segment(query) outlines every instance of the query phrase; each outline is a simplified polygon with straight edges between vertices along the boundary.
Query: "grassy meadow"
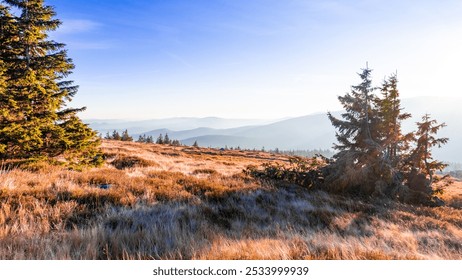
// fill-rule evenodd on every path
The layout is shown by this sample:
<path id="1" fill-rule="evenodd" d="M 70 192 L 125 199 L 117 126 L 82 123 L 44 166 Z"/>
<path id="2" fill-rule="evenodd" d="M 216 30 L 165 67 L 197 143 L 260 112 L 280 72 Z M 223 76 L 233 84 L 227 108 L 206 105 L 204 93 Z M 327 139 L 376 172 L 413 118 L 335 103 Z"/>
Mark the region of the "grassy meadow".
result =
<path id="1" fill-rule="evenodd" d="M 362 198 L 337 196 L 318 190 L 309 191 L 299 186 L 281 182 L 261 181 L 248 176 L 242 171 L 249 165 L 259 166 L 268 162 L 288 164 L 289 157 L 256 151 L 237 151 L 123 142 L 104 140 L 102 146 L 106 159 L 104 166 L 80 172 L 46 165 L 26 170 L 4 167 L 0 171 L 0 259 L 462 259 L 462 182 L 454 181 L 441 195 L 447 205 L 440 207 L 415 206 L 379 198 Z"/>

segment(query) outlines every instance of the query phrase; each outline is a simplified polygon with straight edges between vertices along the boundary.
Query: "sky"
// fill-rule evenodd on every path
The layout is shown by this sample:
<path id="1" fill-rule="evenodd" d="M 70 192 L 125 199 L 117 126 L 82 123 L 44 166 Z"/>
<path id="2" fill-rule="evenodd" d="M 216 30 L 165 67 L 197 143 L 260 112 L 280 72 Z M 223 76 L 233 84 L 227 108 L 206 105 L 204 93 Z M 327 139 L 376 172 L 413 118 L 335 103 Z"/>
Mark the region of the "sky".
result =
<path id="1" fill-rule="evenodd" d="M 342 109 L 336 97 L 349 91 L 352 85 L 359 83 L 358 72 L 367 65 L 373 69 L 373 84 L 379 86 L 385 77 L 397 72 L 401 98 L 424 96 L 447 96 L 457 98 L 461 97 L 462 37 L 462 0 L 347 0 L 343 1 L 285 0 L 45 0 L 46 4 L 53 6 L 63 25 L 51 34 L 52 39 L 65 44 L 76 67 L 70 78 L 81 88 L 70 105 L 74 107 L 86 106 L 87 110 L 80 115 L 85 119 L 150 119 L 174 117 L 208 117 L 274 119 L 299 116 Z"/>

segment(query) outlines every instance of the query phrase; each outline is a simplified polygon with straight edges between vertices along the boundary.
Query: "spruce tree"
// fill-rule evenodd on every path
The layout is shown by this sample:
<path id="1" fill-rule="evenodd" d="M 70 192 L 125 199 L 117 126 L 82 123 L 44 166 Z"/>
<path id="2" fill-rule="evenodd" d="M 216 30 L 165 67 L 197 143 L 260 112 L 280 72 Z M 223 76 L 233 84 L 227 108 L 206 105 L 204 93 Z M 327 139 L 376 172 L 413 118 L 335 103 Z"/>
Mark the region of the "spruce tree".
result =
<path id="1" fill-rule="evenodd" d="M 372 70 L 367 67 L 359 74 L 361 81 L 359 84 L 351 87 L 351 92 L 339 97 L 338 98 L 346 112 L 341 115 L 342 119 L 336 118 L 330 113 L 327 114 L 331 122 L 337 130 L 336 136 L 338 143 L 333 146 L 338 152 L 334 155 L 335 163 L 331 166 L 333 170 L 326 179 L 327 183 L 330 187 L 342 190 L 358 187 L 365 188 L 373 187 L 377 181 L 381 180 L 390 181 L 392 175 L 382 169 L 383 165 L 381 161 L 380 131 L 379 128 L 380 120 L 377 111 L 373 105 L 375 88 L 372 87 L 371 74 Z"/>
<path id="2" fill-rule="evenodd" d="M 128 130 L 126 130 L 122 132 L 121 139 L 119 140 L 124 141 L 129 141 L 129 142 L 133 141 L 133 138 L 129 135 Z"/>
<path id="3" fill-rule="evenodd" d="M 160 134 L 156 141 L 156 144 L 164 144 L 163 139 L 163 138 L 162 134 Z"/>
<path id="4" fill-rule="evenodd" d="M 382 155 L 384 164 L 387 164 L 392 171 L 395 184 L 399 184 L 402 176 L 400 175 L 403 167 L 403 155 L 409 150 L 409 143 L 412 138 L 412 133 L 404 134 L 401 129 L 401 122 L 411 117 L 411 114 L 402 112 L 401 102 L 399 96 L 399 91 L 397 87 L 398 82 L 396 74 L 394 74 L 384 81 L 381 88 L 381 98 L 376 98 L 375 101 L 380 122 L 378 127 L 379 131 L 380 144 L 382 148 Z"/>
<path id="5" fill-rule="evenodd" d="M 146 135 L 145 134 L 143 135 L 139 135 L 137 142 L 140 143 L 146 143 Z"/>
<path id="6" fill-rule="evenodd" d="M 447 165 L 440 161 L 435 160 L 432 155 L 432 148 L 436 146 L 441 147 L 441 145 L 445 144 L 450 140 L 447 138 L 436 138 L 435 136 L 441 128 L 446 127 L 445 123 L 438 124 L 436 120 L 431 118 L 429 114 L 426 114 L 422 117 L 422 121 L 416 123 L 418 128 L 414 136 L 414 140 L 415 146 L 412 151 L 409 158 L 409 163 L 414 171 L 425 175 L 429 177 L 428 187 L 431 187 L 435 170 L 443 170 Z"/>
<path id="7" fill-rule="evenodd" d="M 171 141 L 168 135 L 168 133 L 166 133 L 164 138 L 163 143 L 168 145 L 171 144 Z"/>
<path id="8" fill-rule="evenodd" d="M 153 135 L 152 137 L 151 135 L 146 138 L 146 143 L 150 144 L 154 143 L 153 139 Z"/>
<path id="9" fill-rule="evenodd" d="M 118 131 L 114 130 L 112 133 L 112 135 L 111 139 L 114 140 L 120 141 L 121 139 L 121 137 Z"/>
<path id="10" fill-rule="evenodd" d="M 85 166 L 97 166 L 103 163 L 103 158 L 100 151 L 96 146 L 100 144 L 100 139 L 96 135 L 95 131 L 91 129 L 88 125 L 82 123 L 81 119 L 76 116 L 70 116 L 62 124 L 58 124 L 65 132 L 62 138 L 58 140 L 61 142 L 62 149 L 55 155 L 63 154 L 68 161 L 70 166 L 78 167 Z"/>
<path id="11" fill-rule="evenodd" d="M 73 81 L 65 80 L 74 67 L 72 60 L 68 58 L 64 45 L 48 39 L 48 33 L 58 28 L 60 21 L 54 18 L 55 14 L 52 7 L 45 5 L 43 0 L 4 0 L 5 5 L 1 5 L 1 48 L 0 59 L 7 65 L 3 75 L 7 80 L 5 88 L 5 93 L 0 100 L 2 111 L 2 119 L 0 130 L 0 139 L 4 146 L 3 151 L 0 155 L 2 159 L 17 158 L 47 158 L 59 155 L 63 155 L 71 164 L 90 163 L 97 158 L 99 141 L 97 134 L 79 119 L 76 114 L 86 108 L 69 108 L 67 104 L 77 92 L 78 87 L 73 85 Z M 9 11 L 14 9 L 18 13 L 14 17 Z"/>
<path id="12" fill-rule="evenodd" d="M 18 52 L 15 46 L 18 40 L 18 25 L 8 7 L 0 3 L 0 89 L 0 159 L 14 158 L 14 153 L 18 153 L 21 148 L 17 144 L 20 140 L 22 130 L 18 122 L 19 116 L 21 110 L 19 102 L 20 96 L 16 96 L 10 93 L 9 86 L 9 82 L 12 70 L 16 67 L 15 63 Z"/>

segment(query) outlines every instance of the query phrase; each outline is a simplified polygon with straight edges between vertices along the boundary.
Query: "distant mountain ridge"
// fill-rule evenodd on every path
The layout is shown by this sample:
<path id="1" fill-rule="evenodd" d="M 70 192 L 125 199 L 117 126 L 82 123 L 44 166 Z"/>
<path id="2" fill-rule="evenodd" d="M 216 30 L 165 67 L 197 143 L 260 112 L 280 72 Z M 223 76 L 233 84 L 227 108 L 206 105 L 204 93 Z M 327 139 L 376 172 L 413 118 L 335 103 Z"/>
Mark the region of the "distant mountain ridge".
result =
<path id="1" fill-rule="evenodd" d="M 169 137 L 173 139 L 184 140 L 184 139 L 193 138 L 201 136 L 215 135 L 232 136 L 242 132 L 250 130 L 258 126 L 245 126 L 241 127 L 224 129 L 218 129 L 205 127 L 201 127 L 193 129 L 176 131 L 167 129 L 158 129 L 142 133 L 140 134 L 144 134 L 147 136 L 159 136 L 160 134 L 164 135 L 168 132 Z"/>
<path id="2" fill-rule="evenodd" d="M 274 122 L 274 120 L 250 119 L 229 119 L 213 117 L 198 118 L 188 117 L 179 117 L 177 118 L 156 119 L 146 120 L 129 121 L 127 120 L 108 120 L 94 119 L 84 120 L 94 129 L 102 133 L 114 130 L 123 130 L 128 129 L 130 133 L 136 134 L 140 134 L 151 130 L 162 129 L 177 130 L 175 131 L 196 129 L 201 127 L 206 128 L 223 129 L 255 125 L 262 125 Z"/>
<path id="3" fill-rule="evenodd" d="M 170 139 L 176 139 L 187 145 L 192 145 L 196 140 L 200 146 L 209 147 L 238 147 L 250 149 L 276 149 L 286 150 L 331 149 L 335 140 L 335 130 L 328 118 L 326 112 L 278 121 L 248 120 L 230 120 L 218 118 L 177 118 L 161 120 L 151 120 L 135 122 L 106 122 L 90 123 L 93 128 L 101 132 L 98 128 L 104 126 L 107 131 L 127 129 L 137 139 L 138 135 L 143 134 L 157 138 L 160 134 L 164 135 L 168 133 Z M 442 129 L 438 137 L 449 137 L 450 141 L 440 149 L 434 149 L 434 156 L 441 160 L 453 162 L 462 162 L 462 111 L 458 108 L 462 103 L 456 98 L 434 98 L 427 97 L 419 98 L 403 99 L 402 104 L 405 111 L 412 114 L 413 118 L 403 123 L 403 131 L 411 131 L 416 129 L 415 121 L 420 121 L 421 116 L 427 112 L 440 123 L 445 122 L 447 127 Z M 333 112 L 334 115 L 339 116 L 341 112 Z M 136 126 L 140 129 L 132 129 Z"/>

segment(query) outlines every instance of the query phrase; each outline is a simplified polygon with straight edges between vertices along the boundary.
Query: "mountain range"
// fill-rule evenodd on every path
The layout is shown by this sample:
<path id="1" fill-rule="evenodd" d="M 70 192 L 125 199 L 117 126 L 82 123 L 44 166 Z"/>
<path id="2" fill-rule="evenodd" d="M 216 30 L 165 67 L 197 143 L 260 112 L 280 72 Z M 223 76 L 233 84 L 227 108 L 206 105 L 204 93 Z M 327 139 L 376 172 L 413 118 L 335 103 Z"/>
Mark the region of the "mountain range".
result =
<path id="1" fill-rule="evenodd" d="M 262 125 L 274 122 L 276 120 L 246 119 L 229 119 L 213 117 L 198 118 L 190 117 L 178 117 L 176 118 L 155 119 L 145 120 L 121 120 L 99 119 L 88 119 L 84 121 L 90 124 L 91 127 L 103 134 L 107 132 L 111 132 L 114 130 L 123 130 L 127 129 L 131 134 L 141 134 L 147 131 L 157 129 L 169 129 L 178 131 L 195 129 L 201 127 L 220 129 L 232 128 L 236 127 L 254 125 Z"/>
<path id="2" fill-rule="evenodd" d="M 209 147 L 237 147 L 251 149 L 266 149 L 297 150 L 331 149 L 335 140 L 335 130 L 328 119 L 327 112 L 274 121 L 268 120 L 228 119 L 211 117 L 207 118 L 175 118 L 155 120 L 136 121 L 96 120 L 87 120 L 91 127 L 102 133 L 114 130 L 122 130 L 127 129 L 136 138 L 143 134 L 156 138 L 160 135 L 168 134 L 170 139 L 176 139 L 187 145 L 191 145 L 196 141 L 200 146 Z M 428 113 L 440 123 L 444 122 L 448 125 L 439 132 L 438 137 L 450 137 L 449 143 L 438 149 L 434 148 L 434 157 L 441 160 L 452 162 L 462 162 L 462 113 L 459 108 L 461 99 L 453 98 L 417 97 L 419 98 L 403 99 L 402 104 L 405 112 L 410 112 L 414 116 L 403 123 L 403 131 L 412 131 L 416 129 L 415 121 L 420 121 L 422 114 Z M 332 112 L 334 116 L 339 116 L 342 112 Z"/>

